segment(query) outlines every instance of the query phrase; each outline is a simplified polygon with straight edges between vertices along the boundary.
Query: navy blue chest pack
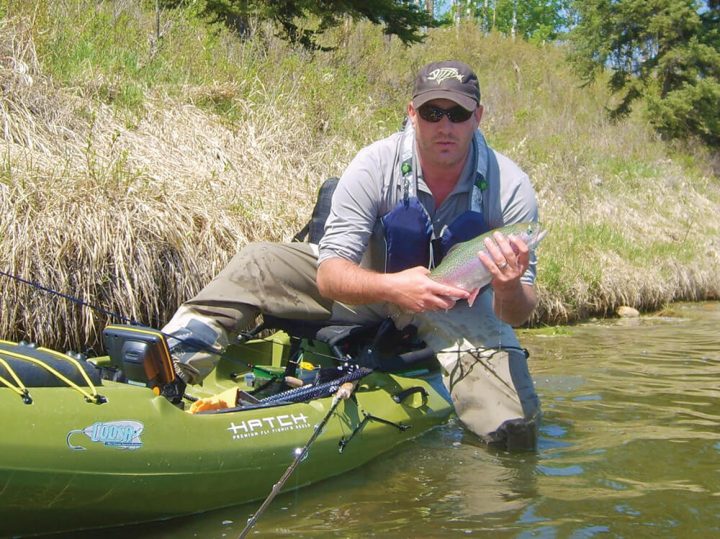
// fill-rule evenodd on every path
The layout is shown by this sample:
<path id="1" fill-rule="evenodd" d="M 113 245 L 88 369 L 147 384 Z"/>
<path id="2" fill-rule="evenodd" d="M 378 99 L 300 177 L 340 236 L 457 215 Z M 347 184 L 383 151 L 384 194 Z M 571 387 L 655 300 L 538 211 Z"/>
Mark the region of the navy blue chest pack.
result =
<path id="1" fill-rule="evenodd" d="M 407 125 L 402 138 L 400 151 L 403 197 L 392 210 L 381 218 L 385 237 L 386 251 L 385 272 L 395 272 L 417 266 L 432 268 L 436 266 L 449 251 L 452 246 L 486 232 L 490 229 L 487 218 L 487 192 L 490 182 L 498 182 L 499 171 L 496 157 L 486 144 L 479 131 L 475 133 L 472 153 L 475 157 L 475 176 L 468 210 L 460 214 L 437 235 L 433 229 L 432 220 L 417 195 L 417 178 L 413 168 L 413 155 L 415 143 L 412 125 Z"/>

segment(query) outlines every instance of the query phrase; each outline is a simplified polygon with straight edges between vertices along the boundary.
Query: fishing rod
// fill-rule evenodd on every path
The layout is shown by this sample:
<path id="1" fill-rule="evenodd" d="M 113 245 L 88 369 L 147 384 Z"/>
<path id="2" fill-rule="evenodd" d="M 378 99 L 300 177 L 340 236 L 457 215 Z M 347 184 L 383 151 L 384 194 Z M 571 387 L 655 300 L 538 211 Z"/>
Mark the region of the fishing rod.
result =
<path id="1" fill-rule="evenodd" d="M 87 307 L 113 318 L 130 324 L 131 325 L 140 325 L 135 319 L 126 317 L 122 315 L 105 309 L 96 305 L 86 302 L 81 299 L 44 286 L 35 281 L 28 280 L 16 275 L 0 270 L 0 275 L 2 275 L 45 292 L 58 296 L 82 306 Z"/>
<path id="2" fill-rule="evenodd" d="M 81 306 L 89 308 L 110 317 L 133 326 L 145 326 L 133 318 L 125 316 L 116 312 L 111 311 L 97 305 L 88 302 L 75 296 L 69 295 L 53 289 L 36 282 L 2 270 L 0 270 L 0 275 L 2 275 L 42 291 L 62 298 L 77 304 Z M 218 354 L 217 350 L 207 345 L 203 345 L 197 341 L 193 340 L 192 343 L 194 347 L 198 347 L 209 353 Z M 174 335 L 170 335 L 160 331 L 165 338 L 172 338 L 182 343 L 188 343 L 190 338 L 181 338 Z"/>
<path id="3" fill-rule="evenodd" d="M 298 465 L 307 455 L 311 445 L 318 437 L 342 400 L 346 400 L 350 398 L 360 377 L 367 375 L 370 372 L 364 372 L 355 381 L 343 383 L 333 397 L 332 403 L 327 413 L 320 422 L 315 427 L 312 435 L 304 447 L 295 449 L 295 457 L 293 461 L 278 481 L 274 484 L 270 493 L 258 509 L 247 522 L 246 526 L 239 535 L 239 539 L 244 539 L 254 526 L 273 500 L 281 490 Z"/>
<path id="4" fill-rule="evenodd" d="M 320 422 L 315 427 L 313 434 L 303 448 L 295 449 L 295 458 L 285 472 L 274 485 L 270 493 L 252 517 L 248 520 L 246 525 L 239 536 L 239 539 L 244 539 L 251 530 L 273 500 L 281 490 L 299 463 L 306 457 L 310 447 L 320 434 L 327 423 L 334 413 L 341 400 L 347 400 L 353 393 L 359 380 L 375 370 L 368 368 L 361 368 L 350 374 L 353 378 L 343 383 L 334 395 L 330 409 Z M 385 334 L 394 326 L 391 318 L 386 318 L 380 325 L 375 336 L 366 351 L 369 353 L 376 348 Z"/>
<path id="5" fill-rule="evenodd" d="M 142 326 L 143 324 L 132 318 L 88 302 L 75 296 L 58 291 L 43 285 L 36 281 L 30 280 L 8 272 L 0 270 L 0 275 L 4 276 L 39 290 L 72 302 L 81 306 L 86 307 L 101 313 L 109 317 L 133 326 Z M 208 353 L 218 354 L 218 351 L 210 346 L 204 345 L 193 339 L 192 346 L 201 348 Z M 172 338 L 182 343 L 187 343 L 191 337 L 184 338 L 160 332 L 166 338 Z M 262 340 L 268 341 L 286 347 L 291 345 L 284 342 L 274 340 L 268 337 L 262 337 Z M 245 344 L 241 342 L 237 344 L 242 347 Z M 326 357 L 331 358 L 335 356 L 326 355 Z"/>

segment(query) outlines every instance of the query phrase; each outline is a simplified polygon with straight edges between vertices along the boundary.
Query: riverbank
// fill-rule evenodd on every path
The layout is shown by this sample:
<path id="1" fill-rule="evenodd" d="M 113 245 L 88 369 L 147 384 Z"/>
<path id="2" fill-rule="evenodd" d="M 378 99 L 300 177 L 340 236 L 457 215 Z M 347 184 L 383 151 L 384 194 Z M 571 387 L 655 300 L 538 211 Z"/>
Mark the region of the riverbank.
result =
<path id="1" fill-rule="evenodd" d="M 161 326 L 180 303 L 201 288 L 244 243 L 257 240 L 288 241 L 308 219 L 321 180 L 339 174 L 359 148 L 398 129 L 416 67 L 434 58 L 457 57 L 477 67 L 486 111 L 482 126 L 491 144 L 520 164 L 529 173 L 538 193 L 542 220 L 550 231 L 539 251 L 539 305 L 532 324 L 558 324 L 612 314 L 619 305 L 654 311 L 672 301 L 720 298 L 720 242 L 718 160 L 707 148 L 670 146 L 654 137 L 639 113 L 618 124 L 606 119 L 605 106 L 611 99 L 601 83 L 582 88 L 558 47 L 532 45 L 495 35 L 483 36 L 473 28 L 432 30 L 426 42 L 406 49 L 369 25 L 349 25 L 328 36 L 339 46 L 335 51 L 310 53 L 287 46 L 261 27 L 250 40 L 240 41 L 221 29 L 200 25 L 183 11 L 165 12 L 163 42 L 152 46 L 154 18 L 137 7 L 78 1 L 71 6 L 43 5 L 35 11 L 2 18 L 0 37 L 3 143 L 0 173 L 0 268 L 143 323 Z M 49 346 L 77 348 L 95 342 L 107 316 L 1 277 L 0 332 L 5 338 L 30 338 Z"/>

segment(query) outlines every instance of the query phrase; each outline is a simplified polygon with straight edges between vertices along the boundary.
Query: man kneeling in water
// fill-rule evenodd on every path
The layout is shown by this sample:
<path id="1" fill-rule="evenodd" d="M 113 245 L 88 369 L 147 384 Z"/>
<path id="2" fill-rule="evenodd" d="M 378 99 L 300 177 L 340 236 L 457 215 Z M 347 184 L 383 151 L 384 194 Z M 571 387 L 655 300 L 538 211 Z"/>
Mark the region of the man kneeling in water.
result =
<path id="1" fill-rule="evenodd" d="M 509 448 L 534 449 L 540 406 L 524 355 L 511 326 L 525 323 L 536 306 L 534 254 L 522 240 L 498 235 L 486 244 L 487 253 L 477 255 L 492 275 L 492 284 L 480 293 L 471 308 L 467 302 L 468 292 L 430 279 L 429 271 L 455 243 L 516 222 L 537 221 L 536 197 L 528 176 L 512 161 L 489 147 L 478 127 L 483 114 L 477 77 L 466 63 L 443 61 L 425 65 L 417 75 L 405 129 L 361 150 L 344 172 L 333 195 L 330 214 L 319 246 L 306 243 L 257 243 L 246 246 L 196 297 L 183 304 L 163 331 L 168 334 L 179 373 L 187 382 L 198 382 L 212 370 L 218 357 L 210 349 L 221 352 L 235 335 L 251 326 L 259 312 L 285 318 L 326 319 L 335 323 L 373 323 L 400 311 L 411 313 L 419 335 L 435 352 L 444 370 L 443 379 L 461 422 L 483 439 Z"/>

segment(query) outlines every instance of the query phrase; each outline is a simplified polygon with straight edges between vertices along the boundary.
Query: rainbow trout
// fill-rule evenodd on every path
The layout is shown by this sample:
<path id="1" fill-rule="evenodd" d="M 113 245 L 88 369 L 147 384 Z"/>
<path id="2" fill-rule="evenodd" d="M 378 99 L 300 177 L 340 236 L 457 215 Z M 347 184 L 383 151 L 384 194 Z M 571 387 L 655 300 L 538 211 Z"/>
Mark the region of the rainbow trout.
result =
<path id="1" fill-rule="evenodd" d="M 430 277 L 436 281 L 463 289 L 471 293 L 467 300 L 470 307 L 478 296 L 479 290 L 491 282 L 492 275 L 477 256 L 478 252 L 487 250 L 483 241 L 497 231 L 501 232 L 505 237 L 515 237 L 523 240 L 531 250 L 535 249 L 547 233 L 539 223 L 525 222 L 513 224 L 493 230 L 467 241 L 454 245 L 438 266 L 431 271 Z"/>

